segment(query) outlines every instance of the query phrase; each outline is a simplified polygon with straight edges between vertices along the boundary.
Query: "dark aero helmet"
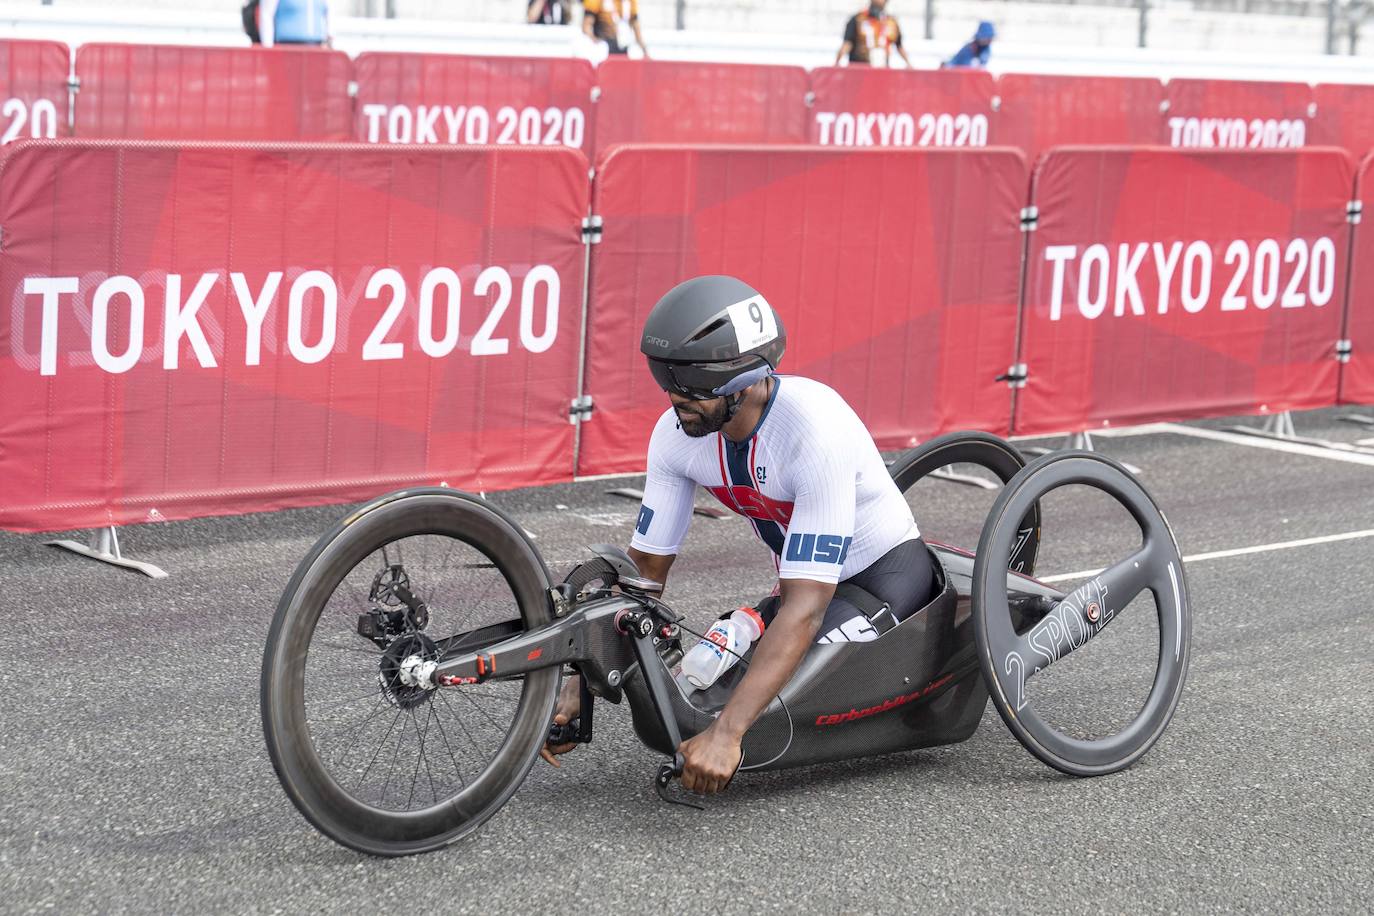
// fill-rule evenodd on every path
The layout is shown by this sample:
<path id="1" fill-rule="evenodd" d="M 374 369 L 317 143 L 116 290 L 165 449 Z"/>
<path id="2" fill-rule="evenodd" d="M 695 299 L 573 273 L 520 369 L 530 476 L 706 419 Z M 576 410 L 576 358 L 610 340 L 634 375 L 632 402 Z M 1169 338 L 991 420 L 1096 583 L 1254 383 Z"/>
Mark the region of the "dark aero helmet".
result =
<path id="1" fill-rule="evenodd" d="M 643 328 L 641 347 L 655 379 L 664 390 L 698 400 L 735 396 L 754 383 L 763 380 L 777 368 L 786 346 L 786 333 L 780 318 L 761 294 L 746 283 L 729 276 L 702 276 L 683 282 L 664 295 L 652 309 Z M 732 397 L 731 416 L 739 398 Z"/>

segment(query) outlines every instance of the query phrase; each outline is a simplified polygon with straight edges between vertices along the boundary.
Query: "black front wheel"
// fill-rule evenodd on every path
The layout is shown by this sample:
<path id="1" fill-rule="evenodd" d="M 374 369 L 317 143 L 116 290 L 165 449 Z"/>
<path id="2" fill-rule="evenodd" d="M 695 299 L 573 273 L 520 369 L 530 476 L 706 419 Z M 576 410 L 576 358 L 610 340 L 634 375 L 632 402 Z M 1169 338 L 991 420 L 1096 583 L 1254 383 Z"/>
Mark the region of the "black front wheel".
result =
<path id="1" fill-rule="evenodd" d="M 453 490 L 421 489 L 389 494 L 359 511 L 323 537 L 300 565 L 282 597 L 268 636 L 261 678 L 261 704 L 264 732 L 271 760 L 288 797 L 311 824 L 341 845 L 373 855 L 398 856 L 441 848 L 477 828 L 508 800 L 530 769 L 547 732 L 557 692 L 558 668 L 547 668 L 520 678 L 436 689 L 426 678 L 424 666 L 549 623 L 548 570 L 521 528 L 481 498 Z"/>
<path id="2" fill-rule="evenodd" d="M 971 606 L 979 658 L 993 703 L 1011 732 L 1032 754 L 1050 766 L 1070 775 L 1091 776 L 1116 772 L 1133 764 L 1158 740 L 1177 708 L 1190 660 L 1191 616 L 1182 560 L 1172 532 L 1161 510 L 1139 482 L 1121 465 L 1097 453 L 1060 450 L 1031 463 L 1007 484 L 989 514 L 978 548 L 973 574 Z M 1092 574 L 1078 588 L 1052 599 L 1042 618 L 1028 629 L 1019 628 L 1012 615 L 1006 562 L 1018 543 L 1019 524 L 1031 507 L 1052 491 L 1076 485 L 1100 490 L 1124 508 L 1140 531 L 1141 547 Z M 1132 609 L 1133 601 L 1147 591 L 1151 595 L 1157 619 L 1159 639 L 1151 687 L 1142 707 L 1116 733 L 1086 739 L 1066 732 L 1041 715 L 1030 682 L 1033 677 L 1080 648 Z M 1138 614 L 1147 603 L 1143 600 L 1133 605 Z M 1092 702 L 1091 692 L 1084 694 L 1084 703 Z"/>

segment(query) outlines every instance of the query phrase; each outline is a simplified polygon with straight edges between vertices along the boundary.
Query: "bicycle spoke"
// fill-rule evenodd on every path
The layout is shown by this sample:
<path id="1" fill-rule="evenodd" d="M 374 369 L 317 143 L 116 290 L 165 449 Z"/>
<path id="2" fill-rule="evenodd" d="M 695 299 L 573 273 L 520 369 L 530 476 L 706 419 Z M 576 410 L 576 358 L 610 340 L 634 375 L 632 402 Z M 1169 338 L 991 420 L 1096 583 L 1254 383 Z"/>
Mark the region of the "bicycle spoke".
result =
<path id="1" fill-rule="evenodd" d="M 390 734 L 396 723 L 400 718 L 404 711 L 402 710 L 397 710 L 397 714 L 393 719 L 377 748 L 368 766 L 363 773 L 360 782 L 365 782 L 367 777 L 381 752 L 382 748 Z"/>
<path id="2" fill-rule="evenodd" d="M 377 705 L 373 712 L 358 723 L 351 730 L 354 739 L 336 756 L 335 761 L 336 766 L 341 766 L 344 762 L 344 757 L 358 742 L 362 730 L 367 724 L 375 719 L 390 707 L 386 702 L 384 697 L 378 697 Z"/>
<path id="3" fill-rule="evenodd" d="M 443 726 L 442 719 L 436 714 L 435 720 L 438 724 L 441 737 L 450 756 L 451 761 L 459 778 L 460 786 L 466 786 L 466 780 L 457 761 L 457 758 L 449 741 L 446 731 Z"/>

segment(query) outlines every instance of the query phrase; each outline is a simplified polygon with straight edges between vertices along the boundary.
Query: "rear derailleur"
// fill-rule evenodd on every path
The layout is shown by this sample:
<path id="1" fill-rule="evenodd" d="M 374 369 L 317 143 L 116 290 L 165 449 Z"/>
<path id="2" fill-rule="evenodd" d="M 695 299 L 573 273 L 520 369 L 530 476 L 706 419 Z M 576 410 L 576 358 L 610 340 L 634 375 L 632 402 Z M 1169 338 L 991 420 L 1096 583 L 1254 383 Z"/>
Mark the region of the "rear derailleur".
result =
<path id="1" fill-rule="evenodd" d="M 370 640 L 380 648 L 386 649 L 394 638 L 404 633 L 422 631 L 427 625 L 431 616 L 427 606 L 411 592 L 409 577 L 401 564 L 392 564 L 382 569 L 374 579 L 368 595 L 369 610 L 357 618 L 357 631 L 359 635 Z"/>

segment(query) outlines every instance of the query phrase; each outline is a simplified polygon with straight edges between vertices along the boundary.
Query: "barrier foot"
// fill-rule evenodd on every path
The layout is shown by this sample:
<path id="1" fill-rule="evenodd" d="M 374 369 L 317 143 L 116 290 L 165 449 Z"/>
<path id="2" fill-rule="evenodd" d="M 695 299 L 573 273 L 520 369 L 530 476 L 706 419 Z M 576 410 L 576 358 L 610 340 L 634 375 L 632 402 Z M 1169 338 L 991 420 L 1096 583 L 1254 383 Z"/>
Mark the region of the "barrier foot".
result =
<path id="1" fill-rule="evenodd" d="M 1021 449 L 1024 453 L 1039 455 L 1046 455 L 1058 450 L 1072 450 L 1096 451 L 1091 433 L 1086 430 L 1070 434 L 1060 449 L 1056 449 L 1040 446 L 1034 446 Z M 1143 473 L 1141 468 L 1121 460 L 1121 465 L 1132 474 L 1137 475 Z"/>
<path id="2" fill-rule="evenodd" d="M 1374 417 L 1356 414 L 1350 414 L 1337 417 L 1338 421 L 1374 428 Z"/>
<path id="3" fill-rule="evenodd" d="M 981 477 L 975 475 L 958 473 L 949 467 L 944 467 L 931 472 L 930 477 L 958 484 L 990 490 L 998 489 L 998 484 Z"/>
<path id="4" fill-rule="evenodd" d="M 44 542 L 48 545 L 75 553 L 112 565 L 137 571 L 156 579 L 166 578 L 168 574 L 158 566 L 124 557 L 121 552 L 115 527 L 110 526 L 92 531 L 89 545 L 70 540 L 57 540 Z"/>
<path id="5" fill-rule="evenodd" d="M 1227 427 L 1231 431 L 1254 437 L 1296 443 L 1334 450 L 1369 454 L 1366 441 L 1361 441 L 1353 444 L 1297 435 L 1290 411 L 1285 411 L 1268 417 L 1260 427 L 1238 425 Z"/>
<path id="6" fill-rule="evenodd" d="M 608 495 L 632 499 L 637 501 L 642 500 L 644 495 L 642 491 L 634 488 L 617 488 L 605 491 Z M 693 512 L 697 515 L 715 519 L 727 518 L 730 514 L 714 507 L 694 506 Z"/>

